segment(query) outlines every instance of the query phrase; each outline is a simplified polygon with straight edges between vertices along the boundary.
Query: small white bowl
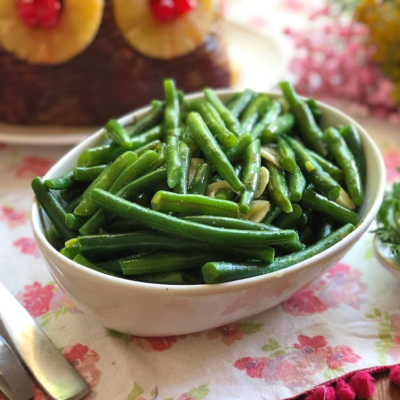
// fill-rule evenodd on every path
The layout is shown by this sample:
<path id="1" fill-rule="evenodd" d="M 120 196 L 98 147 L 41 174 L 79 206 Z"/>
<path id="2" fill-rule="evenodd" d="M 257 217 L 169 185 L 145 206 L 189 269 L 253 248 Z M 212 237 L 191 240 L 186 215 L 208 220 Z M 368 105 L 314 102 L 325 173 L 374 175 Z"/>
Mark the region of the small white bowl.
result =
<path id="1" fill-rule="evenodd" d="M 360 133 L 366 153 L 367 167 L 365 194 L 365 202 L 359 211 L 360 222 L 356 229 L 340 242 L 317 256 L 278 272 L 238 281 L 214 285 L 182 286 L 160 285 L 137 282 L 108 276 L 84 267 L 63 256 L 49 244 L 44 233 L 49 227 L 49 221 L 39 210 L 35 200 L 33 204 L 31 216 L 34 236 L 54 279 L 71 300 L 86 314 L 95 318 L 101 325 L 117 331 L 140 336 L 163 336 L 185 334 L 210 329 L 254 315 L 277 305 L 290 297 L 311 281 L 327 271 L 345 255 L 365 232 L 373 220 L 380 206 L 384 192 L 385 176 L 384 165 L 379 151 L 365 130 L 353 120 L 340 111 L 323 103 L 319 103 L 323 112 L 322 127 L 354 124 Z M 102 144 L 105 140 L 101 130 L 67 153 L 44 177 L 53 178 L 61 175 L 72 169 L 83 150 Z M 119 123 L 126 125 L 147 112 L 148 106 L 121 118 Z M 223 89 L 219 93 L 222 99 L 227 99 L 237 92 Z M 202 92 L 187 97 L 192 99 L 203 98 Z M 277 98 L 281 94 L 275 93 L 267 93 L 272 98 Z"/>
<path id="2" fill-rule="evenodd" d="M 390 248 L 380 241 L 376 233 L 373 242 L 373 250 L 376 258 L 382 266 L 400 281 L 400 266 L 397 260 L 394 256 Z"/>

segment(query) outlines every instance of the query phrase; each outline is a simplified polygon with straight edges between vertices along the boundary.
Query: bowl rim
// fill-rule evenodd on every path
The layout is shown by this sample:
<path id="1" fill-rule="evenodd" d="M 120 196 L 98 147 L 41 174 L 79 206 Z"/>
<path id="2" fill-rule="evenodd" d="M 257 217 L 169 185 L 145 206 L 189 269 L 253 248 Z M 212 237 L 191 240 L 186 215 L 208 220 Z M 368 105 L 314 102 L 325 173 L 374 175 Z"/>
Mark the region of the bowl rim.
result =
<path id="1" fill-rule="evenodd" d="M 274 281 L 286 275 L 290 276 L 298 272 L 312 267 L 316 264 L 342 250 L 349 243 L 355 241 L 357 236 L 365 232 L 375 217 L 382 200 L 385 187 L 385 169 L 383 160 L 379 150 L 372 139 L 360 124 L 340 110 L 323 102 L 316 102 L 326 111 L 334 113 L 345 118 L 358 129 L 364 145 L 370 147 L 378 163 L 374 167 L 376 172 L 378 184 L 376 190 L 376 196 L 372 203 L 369 211 L 357 226 L 354 231 L 333 246 L 319 254 L 297 264 L 272 273 L 225 283 L 193 285 L 173 285 L 146 283 L 110 276 L 83 266 L 67 258 L 50 245 L 39 225 L 40 218 L 38 205 L 34 197 L 31 210 L 31 223 L 36 241 L 40 243 L 39 247 L 42 253 L 41 245 L 52 255 L 54 263 L 65 263 L 70 268 L 81 274 L 86 274 L 91 280 L 98 280 L 105 284 L 121 286 L 142 292 L 144 291 L 159 295 L 168 292 L 175 295 L 203 296 L 244 290 L 264 284 L 269 281 Z M 96 138 L 100 139 L 104 134 L 105 129 L 101 128 L 68 152 L 47 172 L 43 179 L 48 177 L 73 154 L 79 154 L 89 146 L 89 142 Z M 117 120 L 124 125 L 132 122 L 137 115 L 145 114 L 152 106 L 146 106 L 126 114 Z M 219 89 L 215 92 L 222 96 L 238 94 L 242 91 L 230 89 Z M 203 92 L 195 92 L 184 97 L 188 99 L 203 98 Z M 277 89 L 263 92 L 273 97 L 282 94 Z"/>

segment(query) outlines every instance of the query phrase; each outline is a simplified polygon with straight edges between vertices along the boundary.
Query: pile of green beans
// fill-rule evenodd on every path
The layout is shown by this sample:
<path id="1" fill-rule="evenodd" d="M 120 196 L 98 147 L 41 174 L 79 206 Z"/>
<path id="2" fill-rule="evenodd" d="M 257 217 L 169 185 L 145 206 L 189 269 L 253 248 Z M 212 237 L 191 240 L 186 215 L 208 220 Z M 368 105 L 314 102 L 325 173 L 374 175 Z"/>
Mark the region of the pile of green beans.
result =
<path id="1" fill-rule="evenodd" d="M 248 278 L 277 271 L 303 261 L 333 246 L 354 230 L 358 222 L 357 208 L 363 204 L 366 164 L 362 142 L 355 126 L 327 127 L 323 129 L 324 116 L 315 99 L 303 100 L 288 81 L 280 83 L 283 99 L 271 99 L 266 95 L 248 89 L 225 102 L 210 88 L 204 89 L 204 99 L 187 101 L 171 79 L 164 82 L 165 97 L 164 101 L 153 101 L 149 112 L 133 124 L 123 127 L 115 120 L 110 120 L 104 128 L 108 141 L 101 146 L 88 149 L 81 154 L 75 167 L 60 177 L 43 181 L 39 176 L 31 183 L 38 203 L 50 219 L 54 245 L 66 257 L 86 267 L 113 277 L 154 284 L 184 285 L 213 284 Z"/>

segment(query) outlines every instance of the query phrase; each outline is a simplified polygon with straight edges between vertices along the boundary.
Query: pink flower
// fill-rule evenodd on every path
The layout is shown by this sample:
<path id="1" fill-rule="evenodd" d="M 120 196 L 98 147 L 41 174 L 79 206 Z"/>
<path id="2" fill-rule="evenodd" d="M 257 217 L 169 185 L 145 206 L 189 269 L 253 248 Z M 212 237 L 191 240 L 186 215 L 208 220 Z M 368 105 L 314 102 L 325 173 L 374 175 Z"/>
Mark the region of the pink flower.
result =
<path id="1" fill-rule="evenodd" d="M 397 336 L 393 338 L 393 343 L 398 344 L 396 345 L 400 345 L 400 335 Z"/>
<path id="2" fill-rule="evenodd" d="M 36 176 L 42 176 L 46 174 L 46 173 L 51 167 L 55 162 L 51 159 L 45 158 L 41 158 L 34 156 L 29 156 L 31 157 L 26 157 L 22 159 L 20 163 L 15 169 L 15 175 L 20 178 L 32 178 Z"/>
<path id="3" fill-rule="evenodd" d="M 34 282 L 33 285 L 28 285 L 24 287 L 24 292 L 17 295 L 18 299 L 31 315 L 36 318 L 41 316 L 49 312 L 50 306 L 50 302 L 54 294 L 54 285 L 49 285 L 43 286 L 38 282 Z"/>
<path id="4" fill-rule="evenodd" d="M 80 374 L 87 382 L 91 387 L 97 386 L 100 381 L 101 377 L 101 371 L 97 368 L 96 364 L 100 359 L 98 353 L 94 350 L 89 349 L 89 347 L 78 343 L 78 344 L 64 348 L 63 353 L 64 356 L 67 360 Z"/>
<path id="5" fill-rule="evenodd" d="M 40 256 L 35 240 L 32 238 L 23 237 L 23 238 L 18 239 L 13 242 L 13 246 L 18 247 L 20 248 L 22 253 L 24 254 L 28 254 L 32 255 L 36 258 L 39 258 Z"/>
<path id="6" fill-rule="evenodd" d="M 326 274 L 329 279 L 333 278 L 339 274 L 340 276 L 347 275 L 350 271 L 351 267 L 349 265 L 341 263 L 337 263 L 333 268 L 329 270 L 327 274 Z"/>
<path id="7" fill-rule="evenodd" d="M 217 338 L 221 338 L 222 342 L 227 346 L 231 346 L 233 344 L 237 341 L 242 339 L 244 335 L 240 328 L 239 324 L 235 323 L 235 324 L 226 325 L 212 330 L 207 333 L 208 340 L 212 340 Z"/>
<path id="8" fill-rule="evenodd" d="M 234 363 L 234 367 L 240 370 L 246 370 L 246 375 L 252 378 L 262 378 L 264 369 L 266 368 L 269 362 L 269 358 L 265 357 L 257 358 L 246 357 L 238 360 Z"/>
<path id="9" fill-rule="evenodd" d="M 322 301 L 309 290 L 306 290 L 296 294 L 289 299 L 284 302 L 282 306 L 284 312 L 288 313 L 294 316 L 299 316 L 313 314 L 317 313 L 321 313 L 327 310 L 328 308 Z"/>
<path id="10" fill-rule="evenodd" d="M 177 398 L 177 400 L 197 400 L 197 398 L 191 397 L 188 392 L 187 393 L 183 393 L 182 395 Z"/>
<path id="11" fill-rule="evenodd" d="M 303 351 L 304 353 L 309 354 L 313 353 L 318 351 L 326 346 L 327 346 L 327 342 L 323 336 L 319 336 L 309 337 L 303 335 L 299 335 L 298 337 L 299 343 L 295 343 L 294 346 L 295 348 Z"/>
<path id="12" fill-rule="evenodd" d="M 17 211 L 13 208 L 9 207 L 2 207 L 4 208 L 0 208 L 0 221 L 6 221 L 8 227 L 13 228 L 26 223 L 26 216 L 24 211 Z"/>
<path id="13" fill-rule="evenodd" d="M 161 352 L 170 349 L 177 340 L 178 338 L 177 336 L 161 337 L 141 337 L 131 336 L 131 342 L 144 351 L 148 353 L 154 351 Z"/>
<path id="14" fill-rule="evenodd" d="M 70 299 L 66 296 L 62 290 L 58 290 L 54 295 L 50 303 L 50 311 L 53 312 L 57 311 L 59 309 L 64 306 L 67 310 L 69 312 L 73 314 L 80 313 L 82 313 L 81 312 Z"/>
<path id="15" fill-rule="evenodd" d="M 334 347 L 331 351 L 331 355 L 327 359 L 327 364 L 330 369 L 336 369 L 340 367 L 346 363 L 356 363 L 361 357 L 356 354 L 347 346 L 343 345 L 339 345 Z"/>

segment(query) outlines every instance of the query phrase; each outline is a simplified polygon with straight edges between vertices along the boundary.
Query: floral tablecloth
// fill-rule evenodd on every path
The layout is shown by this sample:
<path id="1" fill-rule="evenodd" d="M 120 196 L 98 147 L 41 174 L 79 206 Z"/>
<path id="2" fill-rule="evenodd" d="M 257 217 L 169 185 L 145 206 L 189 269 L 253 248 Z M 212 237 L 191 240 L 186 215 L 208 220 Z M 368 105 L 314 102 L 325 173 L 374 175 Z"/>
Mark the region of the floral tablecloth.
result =
<path id="1" fill-rule="evenodd" d="M 246 320 L 205 332 L 183 336 L 159 338 L 140 338 L 107 330 L 79 311 L 55 284 L 41 259 L 31 232 L 29 214 L 32 197 L 29 181 L 37 175 L 41 176 L 69 149 L 64 147 L 29 147 L 0 144 L 0 279 L 12 291 L 92 388 L 90 399 L 141 400 L 262 399 L 275 400 L 293 397 L 317 385 L 356 370 L 400 363 L 400 283 L 381 267 L 373 257 L 371 246 L 372 235 L 367 233 L 345 258 L 326 274 L 277 307 Z M 385 160 L 388 183 L 400 178 L 396 167 L 400 165 L 400 141 L 399 128 L 374 119 L 360 119 L 380 147 Z M 264 23 L 255 10 L 246 9 L 241 18 L 261 27 Z M 47 398 L 37 388 L 35 400 Z M 234 4 L 232 14 L 237 14 L 238 5 Z"/>

